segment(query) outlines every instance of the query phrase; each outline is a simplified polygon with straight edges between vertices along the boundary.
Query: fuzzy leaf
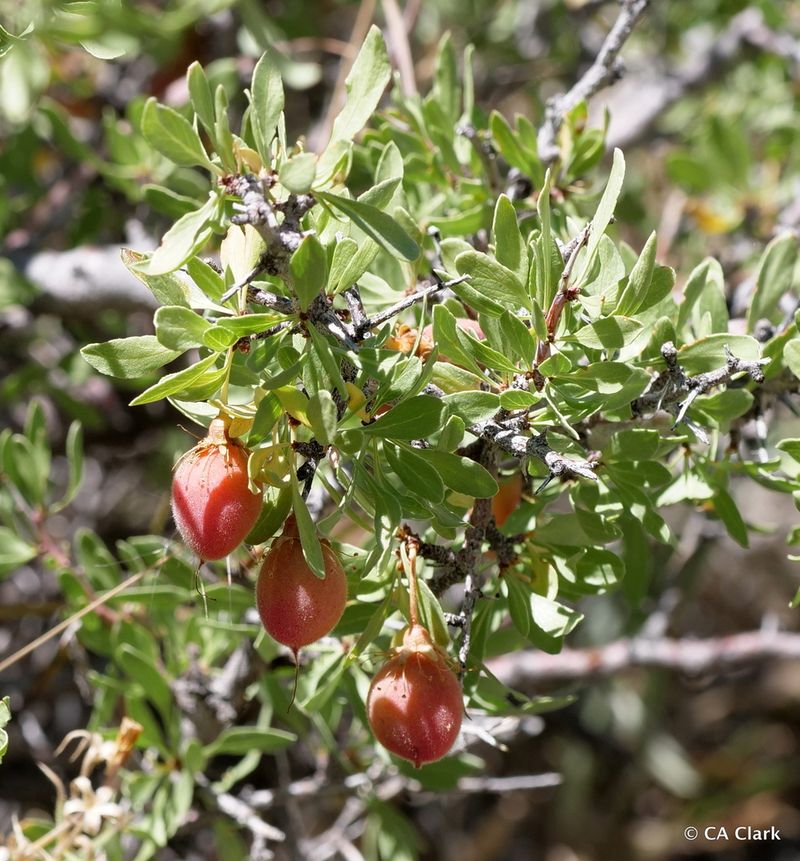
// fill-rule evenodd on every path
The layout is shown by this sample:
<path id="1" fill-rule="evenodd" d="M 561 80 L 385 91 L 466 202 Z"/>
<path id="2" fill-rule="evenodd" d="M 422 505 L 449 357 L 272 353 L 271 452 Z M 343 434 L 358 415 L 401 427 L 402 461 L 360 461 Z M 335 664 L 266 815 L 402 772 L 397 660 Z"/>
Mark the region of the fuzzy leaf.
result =
<path id="1" fill-rule="evenodd" d="M 152 372 L 178 357 L 182 351 L 168 348 L 161 344 L 156 336 L 136 336 L 131 338 L 115 339 L 107 342 L 90 344 L 81 349 L 81 354 L 90 365 L 101 373 L 118 378 L 133 378 L 142 376 Z"/>

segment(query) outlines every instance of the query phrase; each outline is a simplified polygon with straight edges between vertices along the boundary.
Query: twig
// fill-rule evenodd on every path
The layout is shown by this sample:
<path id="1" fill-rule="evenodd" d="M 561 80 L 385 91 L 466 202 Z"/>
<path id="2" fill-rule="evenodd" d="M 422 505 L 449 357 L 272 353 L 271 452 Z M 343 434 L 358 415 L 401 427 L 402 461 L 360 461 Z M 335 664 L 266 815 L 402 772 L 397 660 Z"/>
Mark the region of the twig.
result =
<path id="1" fill-rule="evenodd" d="M 274 181 L 271 177 L 261 178 L 251 174 L 225 176 L 222 181 L 227 192 L 241 199 L 232 205 L 237 214 L 230 218 L 233 225 L 252 225 L 266 242 L 266 249 L 255 267 L 242 279 L 227 290 L 219 301 L 227 301 L 239 290 L 248 285 L 262 272 L 272 275 L 285 276 L 288 270 L 289 259 L 299 246 L 305 235 L 300 226 L 301 218 L 317 203 L 311 195 L 291 195 L 282 203 L 274 202 L 268 193 Z M 276 213 L 283 213 L 283 221 L 279 223 Z"/>
<path id="2" fill-rule="evenodd" d="M 249 831 L 256 838 L 260 841 L 284 842 L 287 834 L 266 822 L 258 811 L 240 798 L 230 793 L 215 793 L 211 790 L 210 783 L 205 775 L 198 772 L 195 776 L 196 783 L 203 788 L 207 797 L 221 812 L 230 817 L 238 824 Z M 259 858 L 265 859 L 273 857 L 271 852 L 267 852 L 262 848 Z"/>
<path id="3" fill-rule="evenodd" d="M 328 141 L 336 117 L 342 105 L 345 89 L 346 79 L 352 66 L 357 51 L 364 41 L 374 16 L 376 0 L 361 0 L 357 15 L 350 35 L 349 44 L 355 48 L 352 59 L 343 57 L 325 117 L 320 126 L 314 129 L 310 136 L 311 150 L 320 151 Z"/>
<path id="4" fill-rule="evenodd" d="M 662 409 L 673 414 L 675 418 L 675 425 L 687 421 L 686 414 L 696 398 L 721 385 L 728 385 L 738 374 L 745 373 L 756 383 L 764 382 L 763 366 L 769 363 L 768 359 L 751 361 L 738 358 L 726 347 L 726 365 L 720 368 L 693 376 L 688 376 L 678 362 L 678 352 L 674 344 L 670 341 L 662 345 L 661 352 L 667 368 L 655 377 L 647 391 L 634 401 L 631 406 L 634 416 Z"/>
<path id="5" fill-rule="evenodd" d="M 398 4 L 396 0 L 382 0 L 382 4 L 386 21 L 388 42 L 399 72 L 402 91 L 405 96 L 415 96 L 417 92 L 413 62 L 407 28 Z"/>
<path id="6" fill-rule="evenodd" d="M 363 302 L 358 285 L 353 285 L 342 292 L 343 297 L 348 307 L 355 332 L 362 326 L 369 321 L 364 308 Z"/>
<path id="7" fill-rule="evenodd" d="M 533 456 L 542 461 L 548 468 L 552 478 L 586 478 L 596 481 L 595 464 L 585 459 L 568 458 L 553 450 L 547 441 L 546 430 L 542 430 L 538 435 L 532 436 L 525 432 L 525 416 L 495 417 L 475 423 L 467 428 L 472 434 L 495 445 L 518 459 L 522 459 Z M 445 393 L 435 385 L 429 383 L 422 392 L 442 398 Z"/>
<path id="8" fill-rule="evenodd" d="M 607 143 L 610 148 L 619 147 L 625 149 L 641 141 L 655 122 L 662 117 L 669 107 L 689 92 L 696 90 L 715 79 L 748 47 L 778 56 L 792 63 L 795 73 L 800 63 L 800 44 L 791 34 L 773 30 L 766 24 L 762 10 L 750 6 L 733 17 L 722 31 L 707 33 L 705 23 L 686 32 L 684 42 L 701 46 L 692 51 L 688 60 L 677 68 L 652 70 L 652 64 L 648 63 L 648 72 L 626 80 L 608 99 L 611 119 Z"/>
<path id="9" fill-rule="evenodd" d="M 694 675 L 706 673 L 718 673 L 771 659 L 800 659 L 800 634 L 763 630 L 701 640 L 638 637 L 616 641 L 599 647 L 583 649 L 565 649 L 553 656 L 539 651 L 528 650 L 494 659 L 488 663 L 489 668 L 504 684 L 524 690 L 544 681 L 590 680 L 606 677 L 635 667 L 668 669 Z"/>
<path id="10" fill-rule="evenodd" d="M 557 328 L 566 304 L 577 297 L 579 291 L 570 287 L 569 283 L 579 252 L 588 241 L 592 226 L 591 220 L 562 252 L 566 262 L 560 279 L 559 288 L 553 299 L 545 319 L 547 331 L 547 340 L 542 341 L 538 344 L 537 353 L 537 365 L 549 357 L 551 350 L 551 344 L 554 340 Z"/>
<path id="11" fill-rule="evenodd" d="M 463 777 L 458 780 L 456 791 L 467 794 L 483 792 L 488 793 L 503 794 L 518 791 L 528 791 L 559 786 L 562 782 L 562 777 L 557 773 L 548 773 L 521 775 L 514 775 L 499 777 L 488 776 L 478 777 Z"/>
<path id="12" fill-rule="evenodd" d="M 618 55 L 648 4 L 649 0 L 622 0 L 622 7 L 618 17 L 605 39 L 593 63 L 566 94 L 554 97 L 548 100 L 545 110 L 545 120 L 539 131 L 537 140 L 539 156 L 545 165 L 549 165 L 558 158 L 560 152 L 557 142 L 557 136 L 565 115 L 581 102 L 587 100 L 605 86 L 618 80 L 624 72 L 624 66 Z"/>
<path id="13" fill-rule="evenodd" d="M 94 611 L 106 602 L 120 594 L 143 578 L 146 572 L 141 571 L 132 575 L 121 583 L 104 593 L 33 641 L 29 643 L 4 660 L 0 662 L 0 674 L 54 637 L 58 635 L 89 613 Z"/>
<path id="14" fill-rule="evenodd" d="M 408 296 L 386 309 L 366 319 L 359 324 L 355 326 L 355 338 L 359 341 L 363 340 L 369 331 L 381 325 L 396 316 L 404 310 L 444 289 L 447 289 L 469 280 L 469 275 L 464 275 L 446 282 L 439 281 Z"/>
<path id="15" fill-rule="evenodd" d="M 250 286 L 248 289 L 248 301 L 271 309 L 291 316 L 295 311 L 294 301 L 288 297 L 280 296 L 264 289 Z"/>

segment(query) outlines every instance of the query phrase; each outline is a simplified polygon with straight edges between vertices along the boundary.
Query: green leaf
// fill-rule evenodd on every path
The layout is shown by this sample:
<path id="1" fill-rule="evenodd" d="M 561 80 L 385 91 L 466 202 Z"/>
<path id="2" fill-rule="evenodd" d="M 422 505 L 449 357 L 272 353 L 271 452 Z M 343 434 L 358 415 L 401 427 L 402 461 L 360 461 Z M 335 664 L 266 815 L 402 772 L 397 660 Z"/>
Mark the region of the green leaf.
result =
<path id="1" fill-rule="evenodd" d="M 714 492 L 713 499 L 714 510 L 722 521 L 731 537 L 741 546 L 745 548 L 749 547 L 749 537 L 747 527 L 732 496 L 723 487 L 717 487 Z"/>
<path id="2" fill-rule="evenodd" d="M 479 391 L 468 391 L 445 395 L 442 400 L 452 415 L 456 415 L 462 418 L 468 426 L 491 417 L 500 409 L 500 397 L 495 393 Z"/>
<path id="3" fill-rule="evenodd" d="M 156 705 L 163 716 L 167 717 L 170 713 L 173 696 L 163 670 L 154 666 L 150 657 L 128 643 L 124 643 L 115 651 L 114 660 L 132 680 L 140 684 L 145 695 Z"/>
<path id="4" fill-rule="evenodd" d="M 348 217 L 370 237 L 390 252 L 408 261 L 415 261 L 421 253 L 419 246 L 391 216 L 370 204 L 325 192 L 316 192 L 317 197 L 337 209 Z"/>
<path id="5" fill-rule="evenodd" d="M 628 281 L 620 296 L 614 314 L 625 316 L 631 316 L 637 313 L 639 309 L 647 304 L 647 299 L 655 267 L 656 244 L 657 240 L 655 230 L 650 235 L 640 255 L 629 276 Z"/>
<path id="6" fill-rule="evenodd" d="M 455 263 L 460 275 L 469 275 L 470 279 L 453 287 L 454 292 L 477 310 L 490 315 L 499 316 L 506 309 L 516 312 L 521 308 L 531 309 L 530 298 L 524 286 L 514 273 L 500 263 L 477 251 L 466 251 L 457 256 Z"/>
<path id="7" fill-rule="evenodd" d="M 503 579 L 503 587 L 509 602 L 510 615 L 515 626 L 522 634 L 541 649 L 550 653 L 556 653 L 560 651 L 563 639 L 580 621 L 582 617 L 580 613 L 557 602 L 531 591 L 531 587 L 512 576 Z"/>
<path id="8" fill-rule="evenodd" d="M 265 52 L 259 60 L 254 69 L 251 84 L 251 91 L 249 95 L 251 107 L 250 118 L 257 149 L 265 165 L 271 165 L 271 142 L 274 137 L 280 116 L 284 106 L 284 93 L 279 70 L 269 53 Z"/>
<path id="9" fill-rule="evenodd" d="M 189 368 L 165 376 L 158 382 L 146 390 L 130 402 L 131 407 L 154 402 L 187 390 L 200 381 L 203 376 L 214 367 L 218 357 L 216 353 L 207 357 Z"/>
<path id="10" fill-rule="evenodd" d="M 274 728 L 261 728 L 253 726 L 235 726 L 222 731 L 215 740 L 204 748 L 204 752 L 207 757 L 211 757 L 219 755 L 241 756 L 255 750 L 264 753 L 270 753 L 284 748 L 297 741 L 297 737 L 294 733 Z"/>
<path id="11" fill-rule="evenodd" d="M 492 236 L 495 256 L 498 262 L 514 273 L 523 284 L 527 281 L 528 271 L 528 262 L 527 249 L 519 228 L 516 211 L 511 201 L 505 194 L 501 194 L 498 198 L 494 213 L 494 218 L 492 228 Z"/>
<path id="12" fill-rule="evenodd" d="M 798 243 L 794 233 L 783 233 L 770 242 L 761 257 L 756 282 L 756 288 L 752 298 L 747 317 L 748 330 L 753 331 L 758 321 L 764 317 L 775 323 L 779 322 L 783 314 L 779 304 L 781 297 L 790 289 L 798 252 Z"/>
<path id="13" fill-rule="evenodd" d="M 211 328 L 211 324 L 204 318 L 190 309 L 180 306 L 165 306 L 158 309 L 154 316 L 154 321 L 157 339 L 162 345 L 170 350 L 181 352 L 204 345 L 203 335 Z"/>
<path id="14" fill-rule="evenodd" d="M 625 176 L 625 162 L 623 154 L 620 149 L 615 149 L 612 167 L 607 184 L 592 221 L 592 225 L 586 249 L 586 255 L 579 275 L 574 279 L 574 283 L 581 284 L 584 278 L 591 270 L 601 239 L 613 216 Z"/>
<path id="15" fill-rule="evenodd" d="M 8 735 L 4 727 L 10 722 L 11 718 L 10 698 L 7 695 L 0 700 L 0 765 L 7 752 L 8 748 Z"/>
<path id="16" fill-rule="evenodd" d="M 486 498 L 493 497 L 499 489 L 496 479 L 485 468 L 472 459 L 443 451 L 434 449 L 425 449 L 417 452 L 418 456 L 429 463 L 444 482 L 446 486 L 455 491 L 479 498 Z"/>
<path id="17" fill-rule="evenodd" d="M 228 101 L 225 88 L 222 84 L 218 84 L 215 93 L 215 117 L 214 136 L 217 147 L 217 152 L 227 172 L 231 173 L 236 171 L 238 166 L 234 150 L 234 141 L 230 126 L 228 115 Z"/>
<path id="18" fill-rule="evenodd" d="M 303 499 L 295 472 L 292 471 L 292 508 L 296 519 L 304 557 L 312 572 L 321 579 L 325 579 L 325 561 L 316 526 L 312 519 L 305 500 Z"/>
<path id="19" fill-rule="evenodd" d="M 625 566 L 622 560 L 614 553 L 603 548 L 588 547 L 575 566 L 576 585 L 581 593 L 600 594 L 616 587 L 623 579 L 625 572 Z"/>
<path id="20" fill-rule="evenodd" d="M 410 398 L 395 406 L 375 421 L 360 429 L 359 433 L 378 436 L 388 439 L 408 440 L 425 438 L 435 432 L 442 426 L 444 409 L 443 400 L 429 395 L 421 395 Z"/>
<path id="21" fill-rule="evenodd" d="M 352 285 L 361 276 L 372 261 L 370 260 L 365 261 L 364 268 L 354 273 L 355 277 L 350 274 L 354 258 L 361 252 L 364 246 L 368 244 L 374 249 L 373 258 L 378 251 L 378 245 L 368 238 L 360 247 L 352 238 L 344 237 L 336 242 L 331 263 L 329 278 L 329 289 L 334 292 L 338 292 Z"/>
<path id="22" fill-rule="evenodd" d="M 536 342 L 531 332 L 521 319 L 509 311 L 505 311 L 499 318 L 480 314 L 480 325 L 488 343 L 496 350 L 500 351 L 503 356 L 500 364 L 491 364 L 488 354 L 480 346 L 474 356 L 496 370 L 505 369 L 514 372 L 518 370 L 516 363 L 520 362 L 529 367 L 534 363 L 536 351 Z"/>
<path id="23" fill-rule="evenodd" d="M 245 543 L 249 545 L 255 545 L 264 543 L 277 533 L 282 527 L 292 508 L 292 491 L 290 486 L 284 486 L 279 489 L 274 487 L 267 487 L 265 501 L 258 519 L 245 539 Z"/>
<path id="24" fill-rule="evenodd" d="M 451 451 L 461 444 L 466 430 L 465 422 L 458 416 L 452 415 L 447 421 L 440 435 L 437 445 L 438 449 L 442 451 Z"/>
<path id="25" fill-rule="evenodd" d="M 638 321 L 630 318 L 613 316 L 600 319 L 581 328 L 570 337 L 586 348 L 595 349 L 619 349 L 636 339 L 643 325 Z"/>
<path id="26" fill-rule="evenodd" d="M 258 404 L 251 428 L 248 437 L 248 446 L 252 448 L 268 438 L 271 438 L 272 430 L 283 412 L 281 404 L 274 392 L 269 392 Z"/>
<path id="27" fill-rule="evenodd" d="M 743 335 L 736 335 L 725 333 L 718 333 L 696 341 L 681 347 L 678 353 L 678 361 L 688 373 L 693 375 L 716 369 L 725 366 L 727 360 L 726 351 L 726 346 L 733 355 L 740 359 L 751 361 L 760 359 L 760 345 L 754 338 Z"/>
<path id="28" fill-rule="evenodd" d="M 37 553 L 36 547 L 20 538 L 15 532 L 5 527 L 0 526 L 0 576 L 4 576 L 14 571 L 27 562 L 36 557 Z"/>
<path id="29" fill-rule="evenodd" d="M 121 578 L 119 565 L 113 555 L 100 537 L 89 529 L 81 527 L 77 531 L 73 540 L 76 560 L 81 570 L 96 589 L 106 589 L 111 588 L 117 584 Z"/>
<path id="30" fill-rule="evenodd" d="M 444 115 L 451 124 L 455 124 L 458 119 L 460 111 L 460 98 L 456 60 L 451 34 L 447 32 L 441 39 L 438 46 L 432 92 L 433 97 L 440 106 Z"/>
<path id="31" fill-rule="evenodd" d="M 382 34 L 379 28 L 373 24 L 346 79 L 346 103 L 334 123 L 328 149 L 338 141 L 351 141 L 372 116 L 391 77 L 391 67 Z"/>
<path id="32" fill-rule="evenodd" d="M 712 394 L 698 397 L 691 406 L 691 413 L 695 416 L 700 413 L 703 422 L 726 430 L 730 421 L 743 415 L 751 408 L 754 400 L 753 394 L 745 389 L 737 388 L 726 388 Z"/>
<path id="33" fill-rule="evenodd" d="M 148 260 L 141 263 L 138 268 L 147 275 L 164 275 L 178 268 L 204 246 L 213 233 L 212 221 L 218 217 L 220 209 L 220 198 L 213 192 L 202 207 L 181 217 L 165 234 L 160 245 Z"/>
<path id="34" fill-rule="evenodd" d="M 187 68 L 187 84 L 193 109 L 198 118 L 216 146 L 215 137 L 215 128 L 216 116 L 213 96 L 209 83 L 202 66 L 199 62 L 195 61 Z"/>
<path id="35" fill-rule="evenodd" d="M 496 109 L 490 114 L 489 126 L 492 137 L 503 157 L 511 166 L 515 167 L 527 176 L 531 175 L 532 164 L 533 160 L 526 150 L 520 143 L 517 135 L 508 122 Z"/>
<path id="36" fill-rule="evenodd" d="M 57 505 L 51 509 L 55 511 L 60 510 L 70 504 L 75 497 L 82 482 L 84 457 L 83 446 L 83 432 L 81 423 L 76 420 L 71 423 L 66 438 L 66 455 L 68 463 L 69 474 L 67 486 L 64 495 Z"/>
<path id="37" fill-rule="evenodd" d="M 504 409 L 511 411 L 529 408 L 540 400 L 539 396 L 531 392 L 518 389 L 509 389 L 500 393 L 500 406 Z"/>
<path id="38" fill-rule="evenodd" d="M 537 200 L 537 207 L 541 228 L 538 244 L 535 290 L 530 291 L 538 300 L 541 307 L 550 307 L 557 288 L 557 283 L 551 263 L 553 245 L 550 204 L 550 191 L 552 175 L 548 167 L 545 176 L 545 180 Z M 557 247 L 558 264 L 563 266 L 563 260 Z"/>
<path id="39" fill-rule="evenodd" d="M 385 442 L 383 450 L 389 465 L 402 481 L 406 490 L 425 500 L 435 503 L 442 502 L 444 497 L 444 486 L 438 474 L 432 470 L 420 453 L 404 446 L 400 446 Z"/>
<path id="40" fill-rule="evenodd" d="M 783 351 L 783 358 L 784 362 L 791 372 L 800 380 L 800 341 L 796 340 L 791 340 L 785 343 Z"/>
<path id="41" fill-rule="evenodd" d="M 116 339 L 102 343 L 89 344 L 81 349 L 81 354 L 90 365 L 101 373 L 118 378 L 135 378 L 151 373 L 181 355 L 182 350 L 170 349 L 161 344 L 156 336 L 135 336 L 130 338 Z"/>
<path id="42" fill-rule="evenodd" d="M 172 108 L 159 104 L 155 98 L 150 98 L 145 105 L 142 117 L 142 131 L 145 137 L 153 147 L 172 161 L 181 166 L 190 166 L 199 165 L 220 172 L 210 161 L 197 132 L 190 122 Z"/>
<path id="43" fill-rule="evenodd" d="M 277 323 L 287 318 L 271 313 L 254 313 L 241 316 L 219 319 L 213 328 L 225 330 L 237 338 L 262 332 Z"/>
<path id="44" fill-rule="evenodd" d="M 296 155 L 283 162 L 279 170 L 279 182 L 289 191 L 296 194 L 303 194 L 309 192 L 316 178 L 317 156 L 312 153 L 304 152 Z"/>
<path id="45" fill-rule="evenodd" d="M 313 346 L 314 353 L 309 355 L 312 360 L 318 360 L 330 379 L 333 386 L 337 389 L 343 400 L 347 400 L 348 394 L 345 382 L 342 376 L 340 361 L 334 353 L 329 340 L 318 331 L 315 326 L 310 326 L 307 331 L 309 335 L 309 349 Z"/>
<path id="46" fill-rule="evenodd" d="M 4 57 L 14 46 L 24 41 L 34 30 L 34 23 L 30 22 L 26 27 L 24 31 L 18 35 L 13 35 L 0 24 L 0 58 Z"/>
<path id="47" fill-rule="evenodd" d="M 677 330 L 682 331 L 693 317 L 702 317 L 705 311 L 709 313 L 712 330 L 718 331 L 727 329 L 728 316 L 726 304 L 723 269 L 715 258 L 706 258 L 690 273 L 683 291 L 683 300 L 679 306 Z M 695 335 L 708 334 L 695 331 Z"/>
<path id="48" fill-rule="evenodd" d="M 301 310 L 306 311 L 325 286 L 327 273 L 327 256 L 325 250 L 314 234 L 304 237 L 299 246 L 292 256 L 290 262 L 290 269 L 293 281 L 293 286 L 301 306 Z"/>
<path id="49" fill-rule="evenodd" d="M 794 438 L 788 438 L 780 441 L 776 444 L 776 448 L 784 452 L 797 462 L 800 463 L 800 439 Z"/>
<path id="50" fill-rule="evenodd" d="M 142 271 L 141 265 L 147 265 L 147 258 L 143 254 L 122 248 L 121 257 L 124 264 L 129 271 L 150 289 L 160 305 L 172 305 L 189 306 L 187 285 L 174 273 L 163 275 L 150 275 Z"/>
<path id="51" fill-rule="evenodd" d="M 334 442 L 337 429 L 337 408 L 330 393 L 325 390 L 320 390 L 309 398 L 307 409 L 307 415 L 316 439 L 322 445 L 329 445 Z"/>
<path id="52" fill-rule="evenodd" d="M 639 461 L 652 459 L 658 450 L 661 439 L 658 430 L 647 428 L 626 428 L 616 432 L 611 439 L 611 456 L 622 461 Z"/>
<path id="53" fill-rule="evenodd" d="M 449 359 L 472 370 L 477 374 L 482 374 L 480 367 L 471 354 L 464 346 L 459 337 L 456 319 L 447 307 L 442 304 L 437 304 L 433 311 L 433 331 L 435 340 L 441 352 Z"/>
<path id="54" fill-rule="evenodd" d="M 605 395 L 613 395 L 624 392 L 631 402 L 641 393 L 650 381 L 650 377 L 644 370 L 633 367 L 626 363 L 603 361 L 580 367 L 573 373 L 562 378 L 569 382 Z"/>

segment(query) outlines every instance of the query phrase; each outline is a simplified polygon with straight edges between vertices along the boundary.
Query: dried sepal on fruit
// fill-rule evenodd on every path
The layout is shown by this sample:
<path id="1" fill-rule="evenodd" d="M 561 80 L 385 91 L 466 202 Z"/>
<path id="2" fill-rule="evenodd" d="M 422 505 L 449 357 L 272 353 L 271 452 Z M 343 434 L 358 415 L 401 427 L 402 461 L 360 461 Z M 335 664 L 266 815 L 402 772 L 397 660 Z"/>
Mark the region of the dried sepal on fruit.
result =
<path id="1" fill-rule="evenodd" d="M 206 437 L 183 456 L 177 463 L 173 474 L 171 503 L 173 516 L 179 532 L 185 543 L 204 561 L 221 559 L 237 548 L 254 525 L 261 511 L 262 495 L 260 486 L 257 493 L 252 491 L 248 477 L 248 450 L 229 436 L 227 419 L 219 417 L 212 420 Z"/>
<path id="2" fill-rule="evenodd" d="M 267 632 L 277 641 L 291 648 L 294 652 L 330 633 L 343 615 L 347 599 L 347 579 L 339 557 L 328 541 L 320 540 L 326 570 L 324 579 L 317 577 L 306 562 L 294 515 L 287 518 L 282 534 L 274 540 L 260 570 L 256 586 L 256 603 L 261 620 Z"/>

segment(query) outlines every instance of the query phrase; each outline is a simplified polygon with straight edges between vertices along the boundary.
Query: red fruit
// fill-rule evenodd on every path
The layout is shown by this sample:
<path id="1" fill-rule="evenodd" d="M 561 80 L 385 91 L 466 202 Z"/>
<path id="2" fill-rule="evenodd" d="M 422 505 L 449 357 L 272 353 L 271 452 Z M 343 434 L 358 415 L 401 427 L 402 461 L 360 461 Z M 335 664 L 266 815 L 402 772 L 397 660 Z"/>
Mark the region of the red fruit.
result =
<path id="1" fill-rule="evenodd" d="M 203 561 L 221 559 L 230 553 L 242 542 L 257 520 L 262 506 L 262 494 L 250 492 L 247 471 L 248 451 L 229 437 L 224 420 L 220 418 L 211 421 L 208 436 L 181 458 L 175 468 L 172 485 L 172 513 L 178 529 L 184 541 Z"/>
<path id="2" fill-rule="evenodd" d="M 492 498 L 492 511 L 498 528 L 502 527 L 508 518 L 518 507 L 522 498 L 523 482 L 521 474 L 517 473 L 508 480 L 500 484 L 500 488 L 497 494 Z"/>
<path id="3" fill-rule="evenodd" d="M 260 571 L 256 586 L 256 599 L 258 611 L 266 631 L 277 641 L 291 648 L 294 652 L 328 634 L 336 626 L 344 611 L 347 598 L 347 585 L 346 576 L 338 556 L 326 540 L 321 541 L 326 576 L 323 580 L 316 576 L 305 561 L 294 516 L 290 515 L 286 522 L 283 533 L 273 542 Z"/>
<path id="4" fill-rule="evenodd" d="M 440 759 L 449 752 L 460 730 L 463 711 L 461 686 L 444 653 L 434 645 L 426 629 L 419 625 L 413 625 L 405 632 L 403 644 L 378 672 L 372 681 L 367 700 L 367 710 L 370 726 L 377 740 L 391 752 L 412 762 L 416 767 Z"/>

